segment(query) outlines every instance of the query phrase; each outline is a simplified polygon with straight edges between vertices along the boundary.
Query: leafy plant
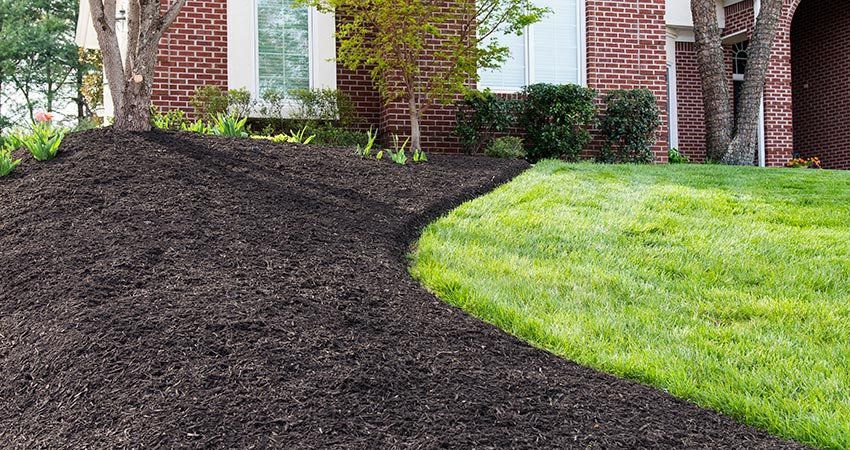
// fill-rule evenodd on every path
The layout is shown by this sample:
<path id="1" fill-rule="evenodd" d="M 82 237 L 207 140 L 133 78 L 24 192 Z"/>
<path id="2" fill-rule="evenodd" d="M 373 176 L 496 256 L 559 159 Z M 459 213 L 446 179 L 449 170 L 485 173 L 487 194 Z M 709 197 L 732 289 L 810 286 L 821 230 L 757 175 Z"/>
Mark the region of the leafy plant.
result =
<path id="1" fill-rule="evenodd" d="M 52 121 L 53 117 L 48 113 L 40 113 L 35 116 L 37 121 L 33 126 L 30 133 L 26 133 L 14 134 L 10 136 L 11 143 L 16 147 L 25 147 L 37 161 L 47 161 L 53 159 L 57 154 L 62 141 L 64 137 L 64 131 L 53 126 Z"/>
<path id="2" fill-rule="evenodd" d="M 486 149 L 485 153 L 487 156 L 499 158 L 523 158 L 526 154 L 523 145 L 523 140 L 518 137 L 508 136 L 494 139 Z"/>
<path id="3" fill-rule="evenodd" d="M 236 137 L 247 138 L 248 136 L 245 126 L 248 118 L 243 118 L 241 119 L 232 115 L 218 114 L 214 119 L 213 123 L 210 129 L 210 133 L 219 136 Z"/>
<path id="4" fill-rule="evenodd" d="M 594 90 L 571 84 L 566 85 L 536 84 L 525 88 L 523 93 L 525 99 L 522 104 L 521 122 L 525 131 L 525 149 L 530 160 L 535 161 L 547 158 L 562 158 L 573 161 L 578 159 L 582 151 L 591 141 L 589 129 L 597 124 L 597 108 L 594 101 L 598 93 Z"/>
<path id="5" fill-rule="evenodd" d="M 656 131 L 661 125 L 660 112 L 654 94 L 647 89 L 614 90 L 605 97 L 606 110 L 601 122 L 601 133 L 605 140 L 602 148 L 601 159 L 606 162 L 645 163 L 650 163 L 654 161 L 654 155 L 652 149 L 656 142 Z"/>
<path id="6" fill-rule="evenodd" d="M 518 109 L 520 105 L 519 100 L 511 100 L 497 95 L 488 90 L 483 91 L 469 90 L 459 104 L 457 115 L 457 122 L 455 133 L 466 150 L 471 153 L 479 153 L 488 147 L 496 135 L 508 132 L 512 127 L 516 126 Z"/>
<path id="7" fill-rule="evenodd" d="M 427 154 L 423 151 L 418 149 L 413 151 L 412 159 L 414 163 L 423 163 L 428 161 L 428 159 Z"/>
<path id="8" fill-rule="evenodd" d="M 196 133 L 201 134 L 211 134 L 210 127 L 207 123 L 199 119 L 193 122 L 186 122 L 182 123 L 180 127 L 181 131 Z"/>
<path id="9" fill-rule="evenodd" d="M 152 105 L 151 108 L 151 125 L 156 128 L 162 130 L 170 130 L 172 131 L 181 130 L 184 122 L 185 122 L 185 112 L 181 110 L 177 109 L 170 110 L 166 112 L 163 112 L 158 108 Z"/>
<path id="10" fill-rule="evenodd" d="M 680 152 L 678 148 L 671 148 L 668 152 L 668 159 L 670 164 L 686 164 L 690 162 L 689 158 L 685 155 Z"/>
<path id="11" fill-rule="evenodd" d="M 407 138 L 400 146 L 399 143 L 400 140 L 398 135 L 393 134 L 393 146 L 391 149 L 387 149 L 386 152 L 390 157 L 391 160 L 397 164 L 401 165 L 405 165 L 408 161 L 408 157 L 406 154 L 406 149 L 410 142 L 410 138 Z"/>
<path id="12" fill-rule="evenodd" d="M 202 118 L 209 117 L 215 117 L 221 115 L 230 115 L 238 117 L 246 117 L 250 116 L 254 109 L 255 103 L 252 98 L 251 93 L 246 89 L 224 90 L 217 86 L 213 85 L 207 85 L 197 89 L 190 100 L 190 104 L 193 108 L 197 116 Z"/>
<path id="13" fill-rule="evenodd" d="M 361 157 L 370 158 L 373 147 L 377 138 L 377 133 L 371 127 L 367 134 L 368 138 L 368 141 L 366 145 L 362 147 L 358 144 L 355 154 Z"/>
<path id="14" fill-rule="evenodd" d="M 227 92 L 227 111 L 228 113 L 237 117 L 249 117 L 254 110 L 255 103 L 250 92 L 245 87 L 240 89 L 232 89 Z"/>
<path id="15" fill-rule="evenodd" d="M 309 128 L 310 132 L 316 135 L 316 137 L 312 144 L 316 145 L 330 147 L 351 147 L 364 146 L 368 144 L 369 135 L 361 131 L 338 127 L 331 125 L 324 125 L 314 128 Z"/>
<path id="16" fill-rule="evenodd" d="M 342 91 L 327 88 L 323 89 L 296 89 L 289 92 L 289 96 L 293 110 L 291 117 L 296 120 L 301 121 L 302 125 L 335 124 L 340 127 L 345 128 L 350 127 L 356 123 L 357 118 L 355 105 L 349 95 Z"/>
<path id="17" fill-rule="evenodd" d="M 384 151 L 382 150 L 376 154 L 376 160 L 379 161 L 383 159 Z"/>
<path id="18" fill-rule="evenodd" d="M 316 136 L 315 134 L 307 136 L 307 128 L 305 125 L 300 131 L 296 132 L 290 130 L 288 137 L 290 143 L 292 143 L 304 145 L 308 145 L 314 140 Z"/>
<path id="19" fill-rule="evenodd" d="M 12 146 L 4 143 L 3 149 L 0 149 L 0 177 L 4 177 L 7 176 L 15 170 L 21 163 L 21 159 L 15 159 L 12 154 Z"/>
<path id="20" fill-rule="evenodd" d="M 816 157 L 811 158 L 795 158 L 784 165 L 788 168 L 800 168 L 821 169 L 822 167 L 820 159 Z"/>

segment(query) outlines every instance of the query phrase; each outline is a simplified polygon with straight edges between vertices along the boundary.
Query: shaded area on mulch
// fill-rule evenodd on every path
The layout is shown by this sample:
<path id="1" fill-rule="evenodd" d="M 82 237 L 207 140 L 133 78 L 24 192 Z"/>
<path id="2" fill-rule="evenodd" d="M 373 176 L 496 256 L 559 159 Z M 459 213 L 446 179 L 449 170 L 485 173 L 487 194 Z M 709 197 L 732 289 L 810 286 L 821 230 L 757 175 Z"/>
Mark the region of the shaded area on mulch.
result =
<path id="1" fill-rule="evenodd" d="M 794 446 L 658 391 L 583 368 L 533 348 L 438 301 L 408 276 L 404 254 L 426 221 L 520 173 L 525 163 L 464 156 L 435 156 L 427 166 L 403 167 L 355 158 L 346 150 L 315 150 L 251 141 L 163 133 L 121 134 L 100 130 L 69 136 L 58 161 L 25 165 L 20 175 L 0 181 L 0 268 L 0 446 L 172 446 L 389 448 L 394 447 L 790 447 Z"/>

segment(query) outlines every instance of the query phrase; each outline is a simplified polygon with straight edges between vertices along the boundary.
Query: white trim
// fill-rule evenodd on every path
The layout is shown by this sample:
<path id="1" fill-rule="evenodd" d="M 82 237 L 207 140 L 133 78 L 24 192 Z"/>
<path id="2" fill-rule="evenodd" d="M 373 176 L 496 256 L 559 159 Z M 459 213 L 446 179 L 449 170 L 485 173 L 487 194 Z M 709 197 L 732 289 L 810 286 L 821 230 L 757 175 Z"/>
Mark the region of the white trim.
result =
<path id="1" fill-rule="evenodd" d="M 257 0 L 227 0 L 228 48 L 228 89 L 247 89 L 255 99 L 260 99 L 259 84 L 259 62 Z M 324 13 L 311 6 L 308 15 L 309 39 L 309 82 L 311 88 L 337 89 L 335 27 L 335 17 L 333 13 Z M 257 110 L 251 115 L 259 117 L 261 113 Z"/>

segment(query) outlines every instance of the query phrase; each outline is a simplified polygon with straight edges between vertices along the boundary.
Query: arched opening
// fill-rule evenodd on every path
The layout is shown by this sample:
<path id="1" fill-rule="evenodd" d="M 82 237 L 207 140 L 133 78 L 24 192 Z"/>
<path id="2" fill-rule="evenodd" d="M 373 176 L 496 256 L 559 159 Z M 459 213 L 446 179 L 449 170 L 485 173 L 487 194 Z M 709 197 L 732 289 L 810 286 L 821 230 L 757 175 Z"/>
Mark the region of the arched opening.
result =
<path id="1" fill-rule="evenodd" d="M 791 47 L 794 149 L 798 157 L 819 157 L 826 168 L 850 169 L 850 3 L 842 0 L 803 0 L 797 9 L 791 25 Z"/>

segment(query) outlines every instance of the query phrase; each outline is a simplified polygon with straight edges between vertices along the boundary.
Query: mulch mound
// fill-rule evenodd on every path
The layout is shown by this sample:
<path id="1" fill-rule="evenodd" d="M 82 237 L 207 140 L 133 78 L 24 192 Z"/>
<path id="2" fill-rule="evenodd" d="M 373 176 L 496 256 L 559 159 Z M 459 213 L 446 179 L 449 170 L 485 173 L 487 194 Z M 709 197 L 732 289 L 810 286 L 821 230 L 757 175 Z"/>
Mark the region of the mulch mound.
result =
<path id="1" fill-rule="evenodd" d="M 650 388 L 584 368 L 534 348 L 439 301 L 408 276 L 405 255 L 422 225 L 464 200 L 483 193 L 527 168 L 522 162 L 460 156 L 434 156 L 431 164 L 409 167 L 359 159 L 346 150 L 306 149 L 269 143 L 168 133 L 126 134 L 97 130 L 69 136 L 58 160 L 43 164 L 27 163 L 15 177 L 0 180 L 0 433 L 0 447 L 280 447 L 285 448 L 707 447 L 777 448 L 796 446 Z"/>

